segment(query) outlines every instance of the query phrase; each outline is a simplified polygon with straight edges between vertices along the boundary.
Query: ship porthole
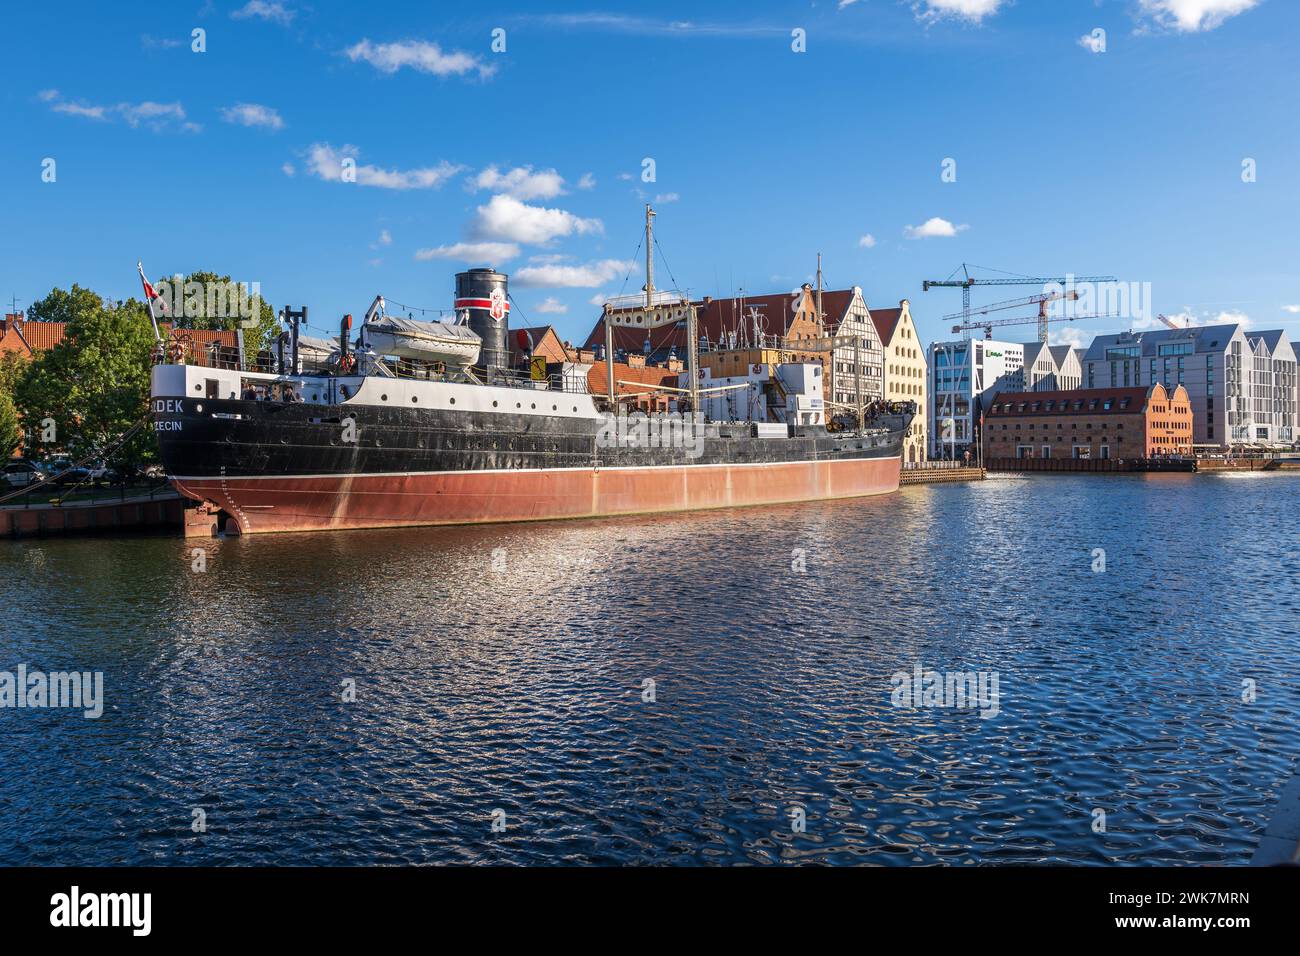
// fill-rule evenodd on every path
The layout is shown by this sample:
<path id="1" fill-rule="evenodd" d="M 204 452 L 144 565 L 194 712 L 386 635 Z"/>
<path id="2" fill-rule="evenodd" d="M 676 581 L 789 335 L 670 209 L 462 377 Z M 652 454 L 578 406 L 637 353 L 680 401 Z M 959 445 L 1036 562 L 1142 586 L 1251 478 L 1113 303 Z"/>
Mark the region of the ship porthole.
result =
<path id="1" fill-rule="evenodd" d="M 449 399 L 450 403 L 450 404 L 454 405 L 456 401 L 454 397 L 453 397 Z"/>
<path id="2" fill-rule="evenodd" d="M 530 408 L 534 410 L 536 409 L 536 405 L 535 403 L 531 403 L 530 406 Z"/>
<path id="3" fill-rule="evenodd" d="M 518 403 L 517 401 L 516 405 L 517 409 L 522 408 L 521 403 Z"/>
<path id="4" fill-rule="evenodd" d="M 553 411 L 557 411 L 558 409 L 559 408 L 555 405 L 553 405 L 552 408 Z"/>
<path id="5" fill-rule="evenodd" d="M 492 403 L 492 407 L 494 407 L 494 408 L 498 406 L 498 401 L 494 400 Z"/>
<path id="6" fill-rule="evenodd" d="M 389 399 L 388 398 L 387 394 L 382 394 L 381 396 L 381 400 L 383 401 L 387 401 Z"/>
<path id="7" fill-rule="evenodd" d="M 411 399 L 412 403 L 418 403 L 418 397 L 416 396 L 412 396 Z"/>
<path id="8" fill-rule="evenodd" d="M 196 413 L 201 413 L 203 410 L 203 406 L 201 403 L 197 403 L 195 407 Z"/>
<path id="9" fill-rule="evenodd" d="M 578 410 L 576 406 L 573 407 L 573 411 L 575 414 Z"/>
<path id="10" fill-rule="evenodd" d="M 197 392 L 201 392 L 202 390 L 202 385 L 200 384 L 196 384 L 195 387 L 195 391 Z"/>

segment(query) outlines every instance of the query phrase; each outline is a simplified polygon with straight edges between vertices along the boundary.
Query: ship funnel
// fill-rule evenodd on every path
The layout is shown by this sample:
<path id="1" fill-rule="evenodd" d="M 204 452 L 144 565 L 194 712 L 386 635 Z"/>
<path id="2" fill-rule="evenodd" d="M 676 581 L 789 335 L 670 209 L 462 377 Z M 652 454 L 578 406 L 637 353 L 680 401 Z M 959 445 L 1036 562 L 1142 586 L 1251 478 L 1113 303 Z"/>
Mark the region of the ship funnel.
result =
<path id="1" fill-rule="evenodd" d="M 489 268 L 476 268 L 456 274 L 456 293 L 454 305 L 458 316 L 468 315 L 467 325 L 482 339 L 480 364 L 485 367 L 507 368 L 510 363 L 510 351 L 508 347 L 509 308 L 508 291 L 508 276 Z"/>

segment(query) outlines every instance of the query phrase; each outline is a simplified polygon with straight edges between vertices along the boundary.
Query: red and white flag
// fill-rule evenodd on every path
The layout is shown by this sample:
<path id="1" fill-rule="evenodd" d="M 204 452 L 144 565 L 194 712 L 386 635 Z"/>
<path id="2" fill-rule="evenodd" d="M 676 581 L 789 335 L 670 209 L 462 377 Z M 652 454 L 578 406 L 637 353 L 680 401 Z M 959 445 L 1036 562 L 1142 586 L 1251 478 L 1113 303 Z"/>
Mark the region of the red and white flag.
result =
<path id="1" fill-rule="evenodd" d="M 167 301 L 160 296 L 146 277 L 142 267 L 142 263 L 138 261 L 137 265 L 144 292 L 148 305 L 150 317 L 153 324 L 156 340 L 162 341 L 154 308 L 155 301 L 163 313 L 167 312 Z"/>

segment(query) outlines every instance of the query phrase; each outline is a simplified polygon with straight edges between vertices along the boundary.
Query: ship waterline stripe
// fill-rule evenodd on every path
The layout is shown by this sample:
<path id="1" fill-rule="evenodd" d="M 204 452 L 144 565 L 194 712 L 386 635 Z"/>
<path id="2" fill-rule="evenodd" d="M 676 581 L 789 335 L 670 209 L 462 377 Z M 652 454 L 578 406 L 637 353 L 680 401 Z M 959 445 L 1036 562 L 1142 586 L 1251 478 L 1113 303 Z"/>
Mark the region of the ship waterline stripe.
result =
<path id="1" fill-rule="evenodd" d="M 587 466 L 535 469 L 488 469 L 380 472 L 345 472 L 310 474 L 293 474 L 226 476 L 228 480 L 238 481 L 253 480 L 284 480 L 399 477 L 416 476 L 498 474 L 535 474 L 590 471 L 599 472 L 652 471 L 668 469 L 775 468 L 792 465 L 878 462 L 901 459 L 901 454 L 893 456 L 843 458 L 831 459 L 810 459 L 774 462 L 758 462 L 654 465 L 636 466 Z M 222 476 L 195 476 L 167 475 L 170 481 L 202 481 L 221 480 Z"/>

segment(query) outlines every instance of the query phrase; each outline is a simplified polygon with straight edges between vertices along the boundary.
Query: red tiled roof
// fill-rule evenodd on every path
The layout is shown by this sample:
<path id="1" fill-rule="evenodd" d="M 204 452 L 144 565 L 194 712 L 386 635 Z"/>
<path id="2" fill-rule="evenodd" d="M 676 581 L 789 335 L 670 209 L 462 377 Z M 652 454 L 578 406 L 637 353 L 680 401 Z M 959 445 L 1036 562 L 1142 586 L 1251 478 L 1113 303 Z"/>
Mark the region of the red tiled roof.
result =
<path id="1" fill-rule="evenodd" d="M 783 292 L 765 295 L 695 301 L 699 334 L 713 344 L 719 342 L 725 333 L 735 330 L 752 332 L 750 314 L 758 312 L 763 334 L 785 336 L 796 314 L 792 308 L 796 294 Z M 683 357 L 687 344 L 685 326 L 667 325 L 648 330 L 639 328 L 614 325 L 614 349 L 638 353 L 643 352 L 646 338 L 650 339 L 653 352 L 675 347 Z M 823 292 L 823 310 L 837 319 L 847 308 L 852 292 Z M 585 342 L 585 349 L 603 345 L 605 341 L 603 316 L 597 320 Z M 844 301 L 836 313 L 836 303 L 841 295 Z"/>
<path id="2" fill-rule="evenodd" d="M 0 337 L 0 353 L 16 351 L 29 356 L 51 349 L 63 341 L 66 333 L 66 322 L 27 321 L 6 323 L 4 335 Z M 238 349 L 238 335 L 236 331 L 222 330 L 176 329 L 176 336 L 190 345 L 196 359 L 202 362 L 204 349 L 214 344 L 222 348 Z M 162 324 L 161 329 L 165 337 L 171 334 L 170 325 Z"/>
<path id="3" fill-rule="evenodd" d="M 880 309 L 874 308 L 869 309 L 872 320 L 882 344 L 887 347 L 891 341 L 902 314 L 901 308 L 884 308 Z"/>
<path id="4" fill-rule="evenodd" d="M 1158 385 L 1147 387 L 1130 387 L 999 393 L 995 396 L 988 412 L 988 417 L 1029 417 L 1046 415 L 1075 414 L 1091 415 L 1106 414 L 1132 414 L 1140 412 L 1144 409 L 1152 389 L 1164 386 Z M 1082 401 L 1082 405 L 1077 411 L 1073 407 L 1074 401 Z M 1070 403 L 1070 408 L 1064 410 L 1060 406 L 1062 401 Z M 1055 407 L 1048 412 L 1045 404 L 1050 401 Z M 1122 399 L 1128 399 L 1127 407 L 1120 409 Z M 1109 399 L 1112 408 L 1105 410 L 1104 405 Z M 1034 403 L 1040 403 L 1038 411 L 1033 410 Z M 1022 403 L 1026 406 L 1023 412 L 1018 409 Z M 1094 400 L 1096 405 L 1090 408 Z"/>
<path id="5" fill-rule="evenodd" d="M 834 335 L 853 300 L 853 290 L 824 290 L 822 294 L 822 310 L 825 314 L 825 321 L 827 332 Z"/>
<path id="6" fill-rule="evenodd" d="M 675 384 L 680 373 L 658 366 L 635 368 L 616 361 L 614 365 L 615 387 L 616 395 L 644 391 L 635 385 L 619 384 L 623 382 L 640 383 L 644 385 Z M 607 395 L 608 382 L 605 361 L 597 361 L 592 364 L 588 371 L 588 389 L 592 394 Z"/>

